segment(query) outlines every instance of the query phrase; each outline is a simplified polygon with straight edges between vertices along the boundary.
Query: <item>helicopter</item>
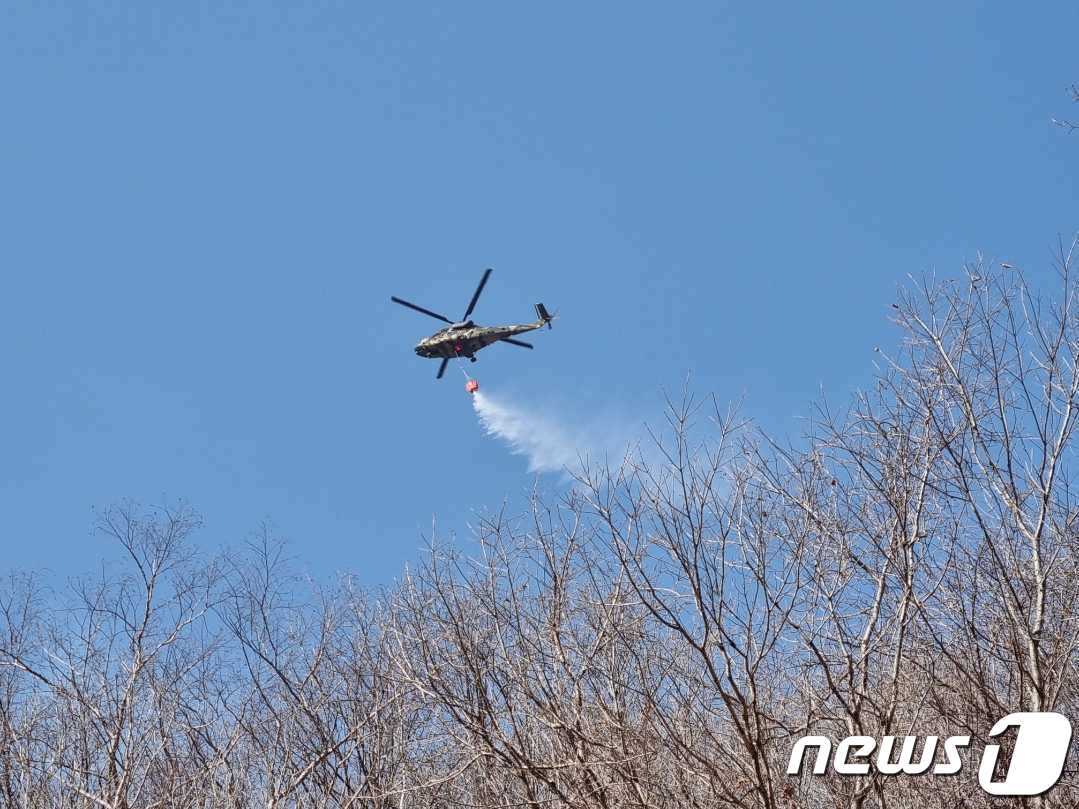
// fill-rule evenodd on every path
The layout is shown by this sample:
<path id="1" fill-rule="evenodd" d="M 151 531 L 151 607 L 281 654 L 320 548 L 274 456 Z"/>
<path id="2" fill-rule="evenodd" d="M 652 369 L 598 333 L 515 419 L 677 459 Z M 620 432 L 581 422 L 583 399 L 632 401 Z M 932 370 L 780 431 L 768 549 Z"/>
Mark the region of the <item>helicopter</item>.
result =
<path id="1" fill-rule="evenodd" d="M 451 359 L 466 357 L 472 362 L 476 361 L 475 353 L 496 342 L 503 342 L 532 350 L 533 345 L 513 338 L 517 335 L 541 328 L 545 325 L 550 329 L 553 317 L 541 302 L 534 305 L 538 320 L 532 323 L 485 327 L 477 325 L 469 318 L 493 270 L 488 268 L 484 273 L 461 320 L 455 322 L 442 315 L 395 296 L 391 296 L 391 301 L 447 323 L 447 327 L 420 341 L 415 347 L 415 353 L 421 357 L 442 359 L 435 379 L 441 379 Z"/>

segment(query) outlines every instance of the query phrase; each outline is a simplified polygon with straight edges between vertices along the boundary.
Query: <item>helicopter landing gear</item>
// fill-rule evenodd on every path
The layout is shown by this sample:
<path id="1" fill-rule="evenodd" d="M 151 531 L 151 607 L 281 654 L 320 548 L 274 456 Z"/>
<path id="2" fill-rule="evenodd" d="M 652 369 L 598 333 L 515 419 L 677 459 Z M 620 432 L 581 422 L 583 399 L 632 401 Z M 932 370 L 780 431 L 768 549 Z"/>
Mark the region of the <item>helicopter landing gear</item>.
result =
<path id="1" fill-rule="evenodd" d="M 470 362 L 475 363 L 477 360 L 478 359 L 474 356 L 470 356 L 469 358 Z"/>

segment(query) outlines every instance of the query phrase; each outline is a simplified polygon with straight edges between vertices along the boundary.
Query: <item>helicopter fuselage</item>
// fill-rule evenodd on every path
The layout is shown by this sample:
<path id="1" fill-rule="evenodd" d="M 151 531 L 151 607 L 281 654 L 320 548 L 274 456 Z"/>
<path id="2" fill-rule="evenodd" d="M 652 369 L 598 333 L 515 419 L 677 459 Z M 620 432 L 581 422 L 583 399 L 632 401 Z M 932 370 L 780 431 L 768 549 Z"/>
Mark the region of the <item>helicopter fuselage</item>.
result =
<path id="1" fill-rule="evenodd" d="M 541 328 L 546 323 L 541 319 L 535 323 L 485 327 L 476 325 L 470 321 L 451 325 L 420 341 L 415 347 L 415 353 L 421 357 L 441 359 L 463 357 L 474 359 L 475 353 L 491 344 L 507 338 Z"/>
<path id="2" fill-rule="evenodd" d="M 421 357 L 441 359 L 435 379 L 441 379 L 451 359 L 465 357 L 474 362 L 478 351 L 495 342 L 504 341 L 509 344 L 528 349 L 534 348 L 530 343 L 515 339 L 515 335 L 538 329 L 545 325 L 550 328 L 553 317 L 540 302 L 534 305 L 538 321 L 532 323 L 485 327 L 476 325 L 470 317 L 492 271 L 489 267 L 483 275 L 460 321 L 452 321 L 444 315 L 392 295 L 391 301 L 450 325 L 419 342 L 413 350 Z"/>

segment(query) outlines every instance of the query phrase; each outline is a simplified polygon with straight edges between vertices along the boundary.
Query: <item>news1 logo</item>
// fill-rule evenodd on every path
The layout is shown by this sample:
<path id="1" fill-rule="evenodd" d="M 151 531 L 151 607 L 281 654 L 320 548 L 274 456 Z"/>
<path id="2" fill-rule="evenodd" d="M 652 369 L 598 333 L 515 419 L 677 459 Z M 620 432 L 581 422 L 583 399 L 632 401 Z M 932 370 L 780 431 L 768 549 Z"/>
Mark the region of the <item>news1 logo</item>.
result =
<path id="1" fill-rule="evenodd" d="M 994 779 L 1001 751 L 1001 744 L 989 743 L 984 750 L 978 772 L 979 785 L 988 793 L 997 796 L 1032 796 L 1044 793 L 1059 781 L 1070 747 L 1073 727 L 1067 717 L 1055 712 L 1020 712 L 1010 714 L 999 720 L 989 732 L 990 739 L 999 737 L 1013 727 L 1017 729 L 1013 749 L 1002 778 Z M 869 773 L 872 753 L 877 750 L 875 769 L 883 775 L 923 775 L 931 769 L 933 775 L 954 775 L 962 769 L 963 763 L 958 751 L 970 745 L 970 736 L 951 736 L 943 741 L 944 760 L 934 764 L 939 736 L 926 736 L 919 760 L 913 760 L 918 737 L 903 736 L 898 756 L 893 755 L 898 737 L 884 736 L 879 740 L 868 736 L 853 736 L 842 739 L 837 745 L 832 762 L 833 771 L 840 775 L 864 775 Z M 807 736 L 798 740 L 792 750 L 787 770 L 788 775 L 800 775 L 808 748 L 817 748 L 811 774 L 820 775 L 827 771 L 832 746 L 831 740 L 823 736 Z"/>

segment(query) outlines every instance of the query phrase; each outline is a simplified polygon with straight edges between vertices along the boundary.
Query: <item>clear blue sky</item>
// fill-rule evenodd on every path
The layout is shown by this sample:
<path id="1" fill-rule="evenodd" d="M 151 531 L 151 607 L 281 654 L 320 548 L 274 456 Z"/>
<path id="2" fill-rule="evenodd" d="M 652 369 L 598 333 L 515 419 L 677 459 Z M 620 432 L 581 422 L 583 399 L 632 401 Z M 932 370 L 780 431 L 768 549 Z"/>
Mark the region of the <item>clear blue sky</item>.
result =
<path id="1" fill-rule="evenodd" d="M 0 374 L 0 503 L 5 567 L 83 572 L 105 551 L 90 532 L 92 508 L 129 496 L 150 503 L 184 497 L 205 515 L 205 545 L 235 544 L 267 517 L 313 571 L 357 570 L 367 582 L 389 581 L 415 552 L 432 519 L 459 530 L 477 510 L 517 502 L 532 483 L 523 459 L 481 435 L 457 370 L 435 383 L 436 362 L 414 356 L 412 345 L 439 324 L 389 303 L 391 293 L 457 316 L 486 265 L 496 269 L 475 317 L 495 323 L 530 319 L 539 299 L 562 315 L 553 332 L 536 335 L 534 352 L 495 345 L 471 369 L 485 386 L 569 415 L 615 407 L 632 418 L 655 419 L 662 387 L 677 389 L 688 371 L 696 392 L 747 398 L 745 412 L 778 431 L 792 431 L 821 386 L 839 399 L 871 373 L 872 346 L 894 341 L 887 306 L 907 273 L 956 273 L 976 252 L 1045 272 L 1054 239 L 1075 230 L 1079 140 L 1048 123 L 1052 115 L 1079 115 L 1064 91 L 1078 76 L 1078 5 L 618 3 L 94 2 L 13 2 L 0 11 Z"/>

